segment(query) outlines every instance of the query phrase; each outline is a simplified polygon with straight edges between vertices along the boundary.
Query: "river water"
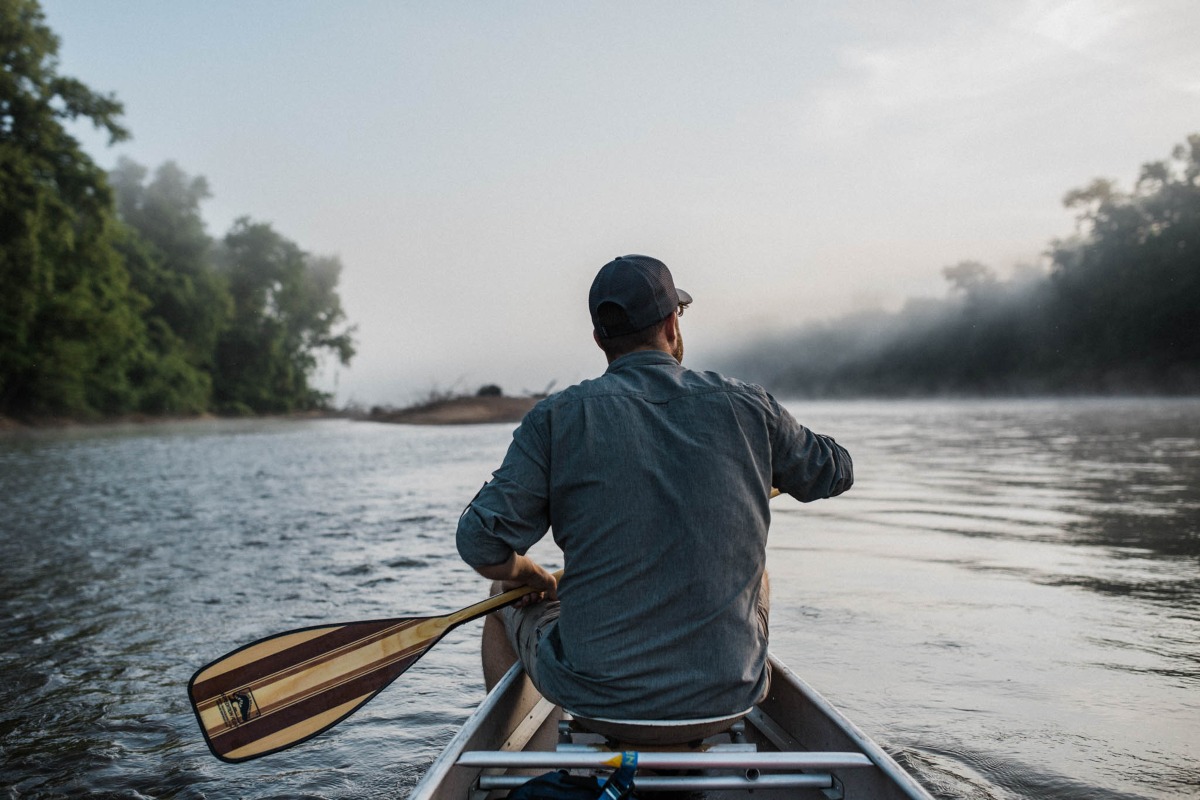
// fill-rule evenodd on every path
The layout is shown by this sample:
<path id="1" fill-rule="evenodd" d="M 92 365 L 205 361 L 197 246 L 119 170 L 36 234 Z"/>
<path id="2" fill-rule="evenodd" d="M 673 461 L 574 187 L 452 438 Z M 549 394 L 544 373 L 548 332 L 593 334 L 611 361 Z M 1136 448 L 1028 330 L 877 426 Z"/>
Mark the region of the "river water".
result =
<path id="1" fill-rule="evenodd" d="M 846 496 L 806 505 L 775 499 L 769 563 L 773 581 L 772 649 L 942 798 L 1200 798 L 1200 399 L 790 404 L 800 421 L 836 438 L 854 454 L 858 484 Z M 396 683 L 334 731 L 291 750 L 243 765 L 226 765 L 209 755 L 188 706 L 185 686 L 194 669 L 235 647 L 274 632 L 325 622 L 444 613 L 479 599 L 483 586 L 454 554 L 453 533 L 459 511 L 500 461 L 513 425 L 425 428 L 359 422 L 253 420 L 108 427 L 5 435 L 0 440 L 0 786 L 6 797 L 403 797 L 483 695 L 477 657 L 478 622 L 454 631 Z M 557 551 L 547 542 L 534 553 L 554 565 Z"/>

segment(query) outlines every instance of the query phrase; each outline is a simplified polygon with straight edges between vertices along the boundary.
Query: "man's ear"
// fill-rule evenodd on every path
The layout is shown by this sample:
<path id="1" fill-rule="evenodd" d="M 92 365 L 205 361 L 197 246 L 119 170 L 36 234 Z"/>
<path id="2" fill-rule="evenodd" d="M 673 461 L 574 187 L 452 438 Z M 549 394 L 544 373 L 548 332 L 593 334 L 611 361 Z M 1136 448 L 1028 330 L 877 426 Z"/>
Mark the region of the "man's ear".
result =
<path id="1" fill-rule="evenodd" d="M 673 344 L 678 335 L 679 316 L 673 312 L 665 321 L 663 329 L 663 333 L 669 344 Z"/>
<path id="2" fill-rule="evenodd" d="M 600 349 L 604 352 L 607 363 L 611 364 L 613 360 L 613 357 L 609 355 L 608 351 L 604 349 L 600 339 L 596 332 L 593 329 L 593 340 Z"/>

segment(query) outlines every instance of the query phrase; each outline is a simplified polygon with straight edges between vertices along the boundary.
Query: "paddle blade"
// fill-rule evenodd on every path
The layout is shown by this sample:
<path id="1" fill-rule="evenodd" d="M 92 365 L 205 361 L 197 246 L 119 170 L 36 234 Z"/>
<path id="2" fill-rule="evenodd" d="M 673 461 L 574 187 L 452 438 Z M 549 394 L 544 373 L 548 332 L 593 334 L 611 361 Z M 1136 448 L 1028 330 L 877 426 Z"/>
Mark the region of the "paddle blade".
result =
<path id="1" fill-rule="evenodd" d="M 214 755 L 227 762 L 242 762 L 285 749 L 320 734 L 356 711 L 415 663 L 448 629 L 445 617 L 427 618 L 398 618 L 313 627 L 270 636 L 234 651 L 200 669 L 190 680 L 188 689 L 194 711 L 206 741 Z"/>

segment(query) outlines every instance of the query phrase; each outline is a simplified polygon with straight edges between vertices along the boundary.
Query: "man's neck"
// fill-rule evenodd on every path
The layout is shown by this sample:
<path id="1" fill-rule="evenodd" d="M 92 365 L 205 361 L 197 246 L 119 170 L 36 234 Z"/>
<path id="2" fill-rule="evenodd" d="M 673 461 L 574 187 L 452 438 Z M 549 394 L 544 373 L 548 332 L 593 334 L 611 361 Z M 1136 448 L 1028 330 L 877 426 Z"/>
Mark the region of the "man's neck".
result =
<path id="1" fill-rule="evenodd" d="M 624 352 L 616 356 L 610 355 L 606 352 L 607 363 L 611 365 L 616 359 L 638 352 L 662 352 L 668 355 L 672 355 L 670 349 L 665 345 L 655 345 L 640 346 Z"/>

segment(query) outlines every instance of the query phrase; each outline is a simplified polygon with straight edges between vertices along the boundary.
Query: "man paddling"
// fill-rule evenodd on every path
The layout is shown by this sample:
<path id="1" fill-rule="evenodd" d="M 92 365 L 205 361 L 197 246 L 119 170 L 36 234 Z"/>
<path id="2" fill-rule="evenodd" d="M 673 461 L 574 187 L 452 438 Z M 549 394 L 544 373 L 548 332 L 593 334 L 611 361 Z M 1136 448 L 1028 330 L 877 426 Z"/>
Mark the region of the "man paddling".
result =
<path id="1" fill-rule="evenodd" d="M 605 373 L 541 400 L 524 418 L 499 469 L 464 510 L 457 529 L 457 548 L 467 563 L 505 589 L 526 584 L 542 591 L 547 601 L 506 608 L 486 619 L 483 638 L 484 675 L 489 689 L 519 657 L 541 694 L 625 742 L 648 741 L 666 727 L 681 742 L 706 734 L 705 721 L 735 718 L 763 698 L 768 688 L 765 553 L 772 486 L 804 502 L 841 494 L 854 482 L 851 457 L 834 440 L 805 429 L 762 388 L 718 375 L 684 368 L 680 317 L 693 298 L 676 287 L 666 264 L 644 255 L 615 258 L 598 272 L 588 296 L 594 338 L 609 362 Z M 561 583 L 524 553 L 549 530 L 565 556 Z"/>

